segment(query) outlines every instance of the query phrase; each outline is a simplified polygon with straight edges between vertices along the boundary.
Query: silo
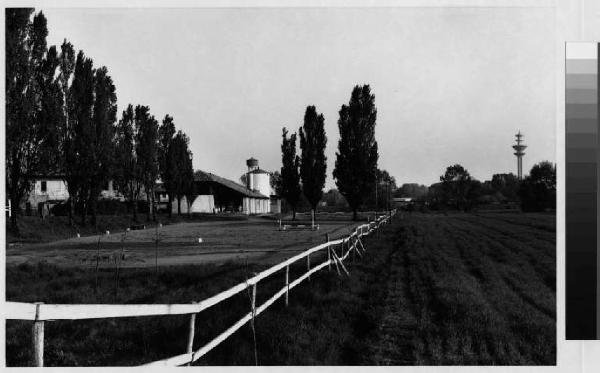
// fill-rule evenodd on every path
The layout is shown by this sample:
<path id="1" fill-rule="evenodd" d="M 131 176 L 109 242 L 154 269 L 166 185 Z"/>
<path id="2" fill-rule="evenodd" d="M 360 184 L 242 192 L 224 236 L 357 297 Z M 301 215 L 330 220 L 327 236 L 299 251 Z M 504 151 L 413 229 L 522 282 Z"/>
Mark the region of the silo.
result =
<path id="1" fill-rule="evenodd" d="M 269 173 L 263 170 L 257 169 L 253 171 L 248 175 L 252 175 L 252 189 L 257 191 L 262 194 L 268 197 L 271 193 L 270 181 L 270 177 Z"/>

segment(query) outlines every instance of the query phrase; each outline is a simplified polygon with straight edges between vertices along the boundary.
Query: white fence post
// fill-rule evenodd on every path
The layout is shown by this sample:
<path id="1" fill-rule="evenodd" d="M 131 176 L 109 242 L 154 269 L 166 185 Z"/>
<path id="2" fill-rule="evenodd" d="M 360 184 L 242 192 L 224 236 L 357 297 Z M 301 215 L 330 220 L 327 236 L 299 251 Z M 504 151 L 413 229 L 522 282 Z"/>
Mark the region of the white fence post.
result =
<path id="1" fill-rule="evenodd" d="M 196 314 L 194 313 L 190 315 L 189 328 L 187 351 L 188 355 L 193 353 L 193 345 L 195 334 L 195 326 Z M 187 365 L 191 365 L 191 362 Z M 192 357 L 192 362 L 193 360 L 193 355 Z"/>
<path id="2" fill-rule="evenodd" d="M 44 320 L 39 320 L 40 306 L 44 303 L 42 302 L 35 303 L 36 307 L 35 316 L 35 320 L 33 324 L 32 334 L 33 350 L 33 360 L 34 366 L 39 367 L 44 367 Z"/>
<path id="3" fill-rule="evenodd" d="M 286 286 L 285 301 L 285 305 L 288 306 L 289 302 L 289 266 L 290 265 L 286 266 L 285 285 Z"/>
<path id="4" fill-rule="evenodd" d="M 331 249 L 329 245 L 327 248 L 328 255 L 328 259 L 329 263 L 328 264 L 328 270 L 331 271 Z M 329 240 L 330 242 L 329 233 L 326 233 L 326 241 L 328 244 Z"/>
<path id="5" fill-rule="evenodd" d="M 307 255 L 307 271 L 310 271 L 310 255 L 311 254 Z M 308 281 L 310 281 L 310 274 L 308 277 Z"/>
<path id="6" fill-rule="evenodd" d="M 252 316 L 252 321 L 251 319 L 252 324 L 252 328 L 254 328 L 254 322 L 256 311 L 256 289 L 257 285 L 255 282 L 252 287 L 252 298 L 251 302 Z"/>

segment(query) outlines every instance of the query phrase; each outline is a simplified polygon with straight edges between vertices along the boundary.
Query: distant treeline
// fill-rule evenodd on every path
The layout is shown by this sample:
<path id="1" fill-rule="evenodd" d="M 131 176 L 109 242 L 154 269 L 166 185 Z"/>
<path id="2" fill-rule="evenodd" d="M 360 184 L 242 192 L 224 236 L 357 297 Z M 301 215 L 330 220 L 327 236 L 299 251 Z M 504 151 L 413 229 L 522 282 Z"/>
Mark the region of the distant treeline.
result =
<path id="1" fill-rule="evenodd" d="M 72 225 L 76 205 L 83 226 L 88 216 L 93 225 L 96 221 L 98 195 L 108 180 L 114 180 L 118 189 L 131 201 L 137 201 L 143 190 L 149 206 L 153 206 L 155 182 L 160 177 L 170 198 L 192 193 L 193 182 L 192 155 L 189 149 L 189 139 L 182 131 L 176 131 L 171 115 L 165 115 L 161 126 L 145 105 L 128 105 L 117 123 L 117 99 L 115 86 L 106 67 L 94 67 L 93 60 L 80 51 L 76 54 L 73 45 L 65 39 L 60 47 L 47 46 L 47 21 L 42 11 L 35 14 L 32 8 L 6 8 L 6 189 L 12 205 L 11 228 L 17 233 L 17 219 L 20 203 L 29 192 L 36 177 L 48 175 L 60 175 L 65 181 L 69 194 L 69 220 Z M 154 208 L 148 208 L 148 219 L 154 216 Z M 134 219 L 138 213 L 134 207 Z"/>
<path id="2" fill-rule="evenodd" d="M 491 180 L 482 183 L 471 176 L 468 171 L 458 164 L 448 167 L 444 175 L 440 176 L 440 182 L 430 186 L 427 194 L 417 198 L 427 202 L 428 207 L 432 209 L 454 209 L 468 211 L 477 206 L 510 202 L 518 203 L 523 211 L 542 211 L 556 208 L 556 167 L 548 161 L 542 161 L 531 168 L 529 175 L 520 181 L 517 176 L 511 173 L 505 174 L 494 174 Z"/>

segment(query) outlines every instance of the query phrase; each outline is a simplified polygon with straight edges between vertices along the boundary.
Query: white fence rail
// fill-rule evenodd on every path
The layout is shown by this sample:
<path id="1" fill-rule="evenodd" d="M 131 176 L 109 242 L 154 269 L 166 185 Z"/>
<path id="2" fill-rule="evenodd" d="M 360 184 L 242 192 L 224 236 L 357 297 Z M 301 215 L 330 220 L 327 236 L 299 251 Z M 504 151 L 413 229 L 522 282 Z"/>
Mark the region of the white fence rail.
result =
<path id="1" fill-rule="evenodd" d="M 33 321 L 33 353 L 35 366 L 43 366 L 44 334 L 44 321 L 61 320 L 71 320 L 176 315 L 191 314 L 187 353 L 146 364 L 149 365 L 176 366 L 192 363 L 220 344 L 239 329 L 273 304 L 276 300 L 285 295 L 287 306 L 289 291 L 318 271 L 326 267 L 330 268 L 334 265 L 339 274 L 341 267 L 344 272 L 348 273 L 342 262 L 348 257 L 353 250 L 360 255 L 365 249 L 360 239 L 370 234 L 382 225 L 390 222 L 396 211 L 392 210 L 388 215 L 383 215 L 371 222 L 359 226 L 347 237 L 324 243 L 309 249 L 284 261 L 225 291 L 197 303 L 185 304 L 57 304 L 5 302 L 4 319 L 27 320 Z M 258 282 L 285 268 L 286 272 L 286 285 L 261 305 L 256 308 L 254 300 L 250 311 L 233 325 L 202 347 L 196 351 L 192 350 L 196 314 L 233 296 L 251 287 L 254 295 Z M 307 257 L 307 272 L 293 281 L 289 283 L 289 265 Z M 327 260 L 314 267 L 310 268 L 310 255 L 327 249 Z M 338 246 L 343 248 L 340 256 L 334 248 Z"/>

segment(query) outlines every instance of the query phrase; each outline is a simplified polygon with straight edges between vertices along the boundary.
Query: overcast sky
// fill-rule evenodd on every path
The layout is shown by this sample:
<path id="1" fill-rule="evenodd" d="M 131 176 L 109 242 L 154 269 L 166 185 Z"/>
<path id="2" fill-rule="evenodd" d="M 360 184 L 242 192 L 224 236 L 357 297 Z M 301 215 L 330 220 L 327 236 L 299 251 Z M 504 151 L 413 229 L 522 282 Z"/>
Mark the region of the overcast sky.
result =
<path id="1" fill-rule="evenodd" d="M 555 161 L 555 78 L 554 10 L 550 8 L 291 8 L 218 9 L 200 8 L 196 9 L 43 9 L 48 19 L 49 45 L 61 43 L 64 37 L 94 60 L 95 67 L 106 65 L 116 85 L 120 113 L 128 103 L 149 105 L 158 121 L 168 113 L 191 140 L 195 167 L 235 180 L 246 170 L 245 160 L 251 156 L 258 159 L 262 168 L 272 171 L 281 168 L 281 130 L 284 125 L 294 131 L 301 126 L 306 105 L 315 105 L 324 116 L 327 135 L 328 179 L 326 187 L 333 187 L 332 173 L 338 141 L 338 109 L 348 101 L 354 84 L 371 84 L 378 110 L 376 136 L 379 143 L 379 167 L 388 170 L 400 184 L 412 181 L 429 185 L 437 181 L 447 166 L 458 162 L 479 180 L 490 179 L 493 173 L 516 172 L 516 160 L 511 147 L 516 132 L 520 129 L 528 146 L 524 160 L 524 173 L 541 160 Z"/>

